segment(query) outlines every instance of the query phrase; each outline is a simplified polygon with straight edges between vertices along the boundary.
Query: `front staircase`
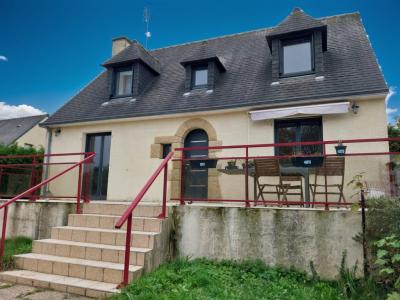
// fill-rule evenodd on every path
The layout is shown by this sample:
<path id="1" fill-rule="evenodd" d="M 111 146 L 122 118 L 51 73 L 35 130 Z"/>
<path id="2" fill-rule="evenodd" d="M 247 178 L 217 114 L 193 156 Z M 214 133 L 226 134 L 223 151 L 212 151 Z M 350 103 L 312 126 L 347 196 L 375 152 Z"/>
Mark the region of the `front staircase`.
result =
<path id="1" fill-rule="evenodd" d="M 34 240 L 32 253 L 16 255 L 15 259 L 17 270 L 7 271 L 0 274 L 0 280 L 43 288 L 47 288 L 95 298 L 104 298 L 109 295 L 118 292 L 117 285 L 122 281 L 125 251 L 126 225 L 120 229 L 114 229 L 115 223 L 126 209 L 129 203 L 94 202 L 84 205 L 83 214 L 70 214 L 67 226 L 52 228 L 50 239 Z M 132 222 L 132 233 L 130 255 L 130 281 L 137 279 L 145 272 L 149 272 L 170 258 L 169 236 L 170 228 L 169 219 L 162 220 L 157 218 L 161 211 L 161 206 L 157 204 L 140 204 L 134 211 Z"/>

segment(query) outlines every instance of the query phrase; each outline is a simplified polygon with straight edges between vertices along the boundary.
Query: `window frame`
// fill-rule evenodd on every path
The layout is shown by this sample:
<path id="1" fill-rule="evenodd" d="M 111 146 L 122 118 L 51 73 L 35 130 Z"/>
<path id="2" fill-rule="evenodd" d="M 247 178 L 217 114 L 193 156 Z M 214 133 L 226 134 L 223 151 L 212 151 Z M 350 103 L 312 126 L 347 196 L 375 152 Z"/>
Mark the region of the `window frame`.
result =
<path id="1" fill-rule="evenodd" d="M 124 66 L 120 67 L 114 68 L 113 72 L 112 91 L 112 97 L 110 98 L 119 98 L 128 97 L 133 95 L 134 85 L 134 67 L 132 66 Z M 123 72 L 127 72 L 125 71 L 131 71 L 132 73 L 132 85 L 131 92 L 127 94 L 117 94 L 117 90 L 119 82 L 119 73 Z"/>
<path id="2" fill-rule="evenodd" d="M 308 34 L 306 35 L 298 36 L 284 39 L 280 40 L 279 47 L 279 74 L 280 78 L 291 77 L 306 75 L 315 74 L 315 53 L 314 38 L 313 34 Z M 305 42 L 310 42 L 311 66 L 311 70 L 296 72 L 288 73 L 284 73 L 284 47 L 287 46 L 304 43 Z"/>
<path id="3" fill-rule="evenodd" d="M 208 87 L 209 81 L 209 77 L 208 79 L 209 73 L 209 71 L 208 64 L 200 64 L 196 65 L 193 65 L 191 68 L 191 88 L 192 90 L 197 89 L 203 89 Z M 206 83 L 201 85 L 197 85 L 195 84 L 196 78 L 196 71 L 206 70 L 207 72 L 207 81 Z"/>
<path id="4" fill-rule="evenodd" d="M 322 117 L 310 117 L 308 118 L 304 118 L 282 119 L 276 119 L 274 122 L 274 143 L 280 143 L 278 140 L 278 129 L 284 127 L 280 125 L 291 125 L 289 124 L 295 125 L 296 129 L 296 142 L 301 142 L 300 137 L 301 139 L 301 125 L 320 125 L 320 134 L 319 141 L 323 141 L 323 126 Z M 274 152 L 277 156 L 281 155 L 279 151 L 280 147 L 274 147 Z M 297 153 L 301 149 L 301 145 L 296 146 L 290 146 L 295 148 Z M 325 153 L 324 152 L 324 148 L 321 143 L 321 154 Z"/>

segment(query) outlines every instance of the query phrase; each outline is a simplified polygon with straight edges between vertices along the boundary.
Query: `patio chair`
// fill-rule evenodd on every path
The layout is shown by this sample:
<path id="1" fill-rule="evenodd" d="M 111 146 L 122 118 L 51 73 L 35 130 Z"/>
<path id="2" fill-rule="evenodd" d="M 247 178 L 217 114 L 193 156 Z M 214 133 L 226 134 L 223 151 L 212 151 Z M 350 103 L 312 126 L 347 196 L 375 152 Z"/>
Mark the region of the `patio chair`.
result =
<path id="1" fill-rule="evenodd" d="M 281 175 L 281 184 L 283 199 L 287 201 L 287 196 L 291 195 L 294 196 L 300 196 L 300 199 L 301 205 L 302 207 L 304 202 L 303 189 L 303 183 L 302 176 L 298 175 Z"/>
<path id="2" fill-rule="evenodd" d="M 263 159 L 254 159 L 255 171 L 254 178 L 256 183 L 257 189 L 255 197 L 255 205 L 257 205 L 259 199 L 261 198 L 265 206 L 265 202 L 264 194 L 276 194 L 278 199 L 279 206 L 282 198 L 283 201 L 287 201 L 287 195 L 300 195 L 302 203 L 303 201 L 303 188 L 301 176 L 297 176 L 281 175 L 279 160 L 274 158 L 267 158 Z M 262 177 L 276 177 L 279 181 L 276 183 L 261 183 L 260 178 Z M 293 185 L 292 182 L 296 182 L 297 180 L 298 184 Z M 299 190 L 296 192 L 293 190 Z"/>
<path id="3" fill-rule="evenodd" d="M 346 201 L 343 192 L 344 183 L 345 165 L 345 157 L 326 157 L 322 166 L 318 168 L 316 168 L 315 172 L 314 183 L 310 185 L 310 189 L 313 199 L 314 203 L 317 195 L 325 195 L 325 202 L 328 202 L 328 195 L 339 195 L 339 204 L 343 199 L 344 204 Z M 340 183 L 328 183 L 328 177 L 339 177 Z M 319 179 L 321 176 L 323 179 L 323 183 L 319 183 Z"/>

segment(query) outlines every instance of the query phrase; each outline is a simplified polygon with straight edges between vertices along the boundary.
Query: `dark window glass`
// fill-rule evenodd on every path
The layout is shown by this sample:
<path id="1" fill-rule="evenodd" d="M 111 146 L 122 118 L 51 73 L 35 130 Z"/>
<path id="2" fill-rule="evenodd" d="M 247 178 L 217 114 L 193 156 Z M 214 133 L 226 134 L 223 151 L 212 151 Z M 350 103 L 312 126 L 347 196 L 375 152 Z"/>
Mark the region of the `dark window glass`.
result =
<path id="1" fill-rule="evenodd" d="M 171 144 L 164 144 L 162 145 L 163 147 L 163 158 L 167 158 L 166 157 L 171 151 Z"/>
<path id="2" fill-rule="evenodd" d="M 200 66 L 192 67 L 192 88 L 200 88 L 207 87 L 208 81 L 208 67 L 207 65 L 204 65 Z"/>
<path id="3" fill-rule="evenodd" d="M 284 120 L 275 120 L 275 142 L 278 143 L 302 142 L 313 141 L 320 141 L 323 139 L 322 132 L 322 123 L 321 118 L 312 118 L 308 119 Z M 323 149 L 322 145 L 305 145 L 299 146 L 276 147 L 275 151 L 276 155 L 317 155 L 323 153 L 322 149 Z"/>
<path id="4" fill-rule="evenodd" d="M 115 85 L 114 96 L 121 96 L 130 95 L 132 94 L 133 78 L 133 71 L 131 67 L 127 68 L 116 69 L 115 73 Z"/>
<path id="5" fill-rule="evenodd" d="M 312 40 L 310 36 L 305 38 L 298 39 L 292 40 L 282 41 L 281 54 L 281 75 L 294 75 L 298 74 L 309 73 L 313 71 L 313 49 Z"/>

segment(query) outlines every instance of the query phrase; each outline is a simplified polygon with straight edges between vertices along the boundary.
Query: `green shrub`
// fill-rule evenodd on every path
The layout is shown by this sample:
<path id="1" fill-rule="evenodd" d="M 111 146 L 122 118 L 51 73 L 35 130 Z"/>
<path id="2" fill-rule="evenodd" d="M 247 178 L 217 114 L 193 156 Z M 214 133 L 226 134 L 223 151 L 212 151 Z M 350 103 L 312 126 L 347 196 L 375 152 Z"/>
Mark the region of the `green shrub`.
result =
<path id="1" fill-rule="evenodd" d="M 377 249 L 377 258 L 375 262 L 379 270 L 379 280 L 387 286 L 391 288 L 396 289 L 400 291 L 400 238 L 394 235 L 387 237 L 382 239 L 374 243 Z"/>
<path id="2" fill-rule="evenodd" d="M 3 195 L 15 195 L 26 190 L 26 189 L 30 187 L 31 181 L 31 173 L 32 169 L 30 168 L 23 170 L 21 168 L 9 167 L 3 166 L 0 171 L 6 173 L 2 175 L 0 181 L 0 193 Z M 32 147 L 22 147 L 15 144 L 9 146 L 5 146 L 0 144 L 0 156 L 23 155 L 28 155 L 43 154 L 45 149 L 41 148 L 37 149 Z M 33 158 L 28 157 L 20 158 L 0 158 L 0 165 L 21 164 L 30 164 L 34 161 Z M 38 157 L 34 159 L 38 163 L 43 163 L 43 157 Z M 42 166 L 35 167 L 39 175 L 41 174 Z M 41 178 L 37 178 L 38 181 Z"/>
<path id="3" fill-rule="evenodd" d="M 400 236 L 400 199 L 382 198 L 376 199 L 371 199 L 367 201 L 366 224 L 366 238 L 372 248 L 374 243 L 375 242 L 389 236 L 393 235 Z"/>

